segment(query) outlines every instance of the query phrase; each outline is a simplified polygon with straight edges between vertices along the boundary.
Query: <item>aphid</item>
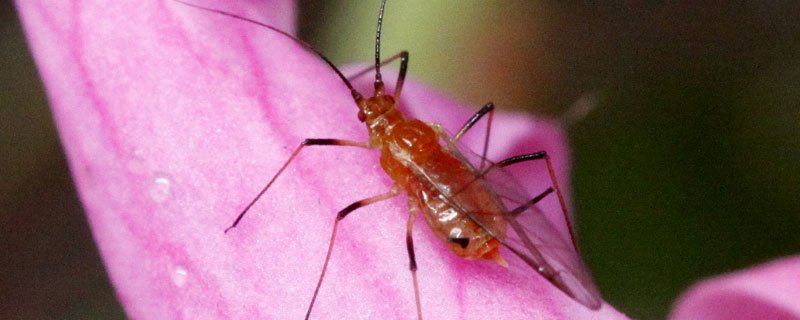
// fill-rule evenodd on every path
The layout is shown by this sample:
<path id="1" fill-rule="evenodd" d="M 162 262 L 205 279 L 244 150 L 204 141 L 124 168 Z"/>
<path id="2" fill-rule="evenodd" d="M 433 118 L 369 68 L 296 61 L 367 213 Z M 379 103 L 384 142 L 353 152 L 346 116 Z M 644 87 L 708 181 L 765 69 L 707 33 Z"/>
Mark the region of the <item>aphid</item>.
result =
<path id="1" fill-rule="evenodd" d="M 380 60 L 381 29 L 386 0 L 382 1 L 377 23 L 375 54 L 375 78 L 373 95 L 366 99 L 351 84 L 350 80 L 326 57 L 308 44 L 276 28 L 245 17 L 176 0 L 190 6 L 221 14 L 262 26 L 288 37 L 312 51 L 326 62 L 349 89 L 358 108 L 358 119 L 366 124 L 370 137 L 366 143 L 336 139 L 305 139 L 267 184 L 236 218 L 224 232 L 236 227 L 255 202 L 259 200 L 305 146 L 346 146 L 376 149 L 381 152 L 380 165 L 395 183 L 388 192 L 354 202 L 337 213 L 323 267 L 306 314 L 306 320 L 310 317 L 314 303 L 319 294 L 331 255 L 339 222 L 356 209 L 406 193 L 409 199 L 409 214 L 406 239 L 415 294 L 418 319 L 422 317 L 419 288 L 416 273 L 417 268 L 411 231 L 416 215 L 421 212 L 434 233 L 457 256 L 467 259 L 488 259 L 507 266 L 499 251 L 499 247 L 504 246 L 569 296 L 590 309 L 598 309 L 601 305 L 601 299 L 579 257 L 563 196 L 557 182 L 551 160 L 545 151 L 515 156 L 493 164 L 485 159 L 494 106 L 489 102 L 464 124 L 457 134 L 450 136 L 441 126 L 407 118 L 398 110 L 396 97 L 400 97 L 409 61 L 409 52 L 403 51 L 384 61 Z M 525 198 L 496 192 L 494 183 L 506 183 L 492 178 L 503 167 L 528 160 L 545 160 L 553 185 L 535 197 Z M 557 196 L 570 231 L 571 245 L 534 206 L 538 201 L 554 192 Z M 458 142 L 475 124 L 489 114 L 482 156 L 473 164 L 466 158 L 471 153 L 459 151 Z M 379 67 L 400 58 L 400 69 L 393 96 L 386 93 Z M 369 71 L 367 69 L 350 78 L 355 78 Z"/>

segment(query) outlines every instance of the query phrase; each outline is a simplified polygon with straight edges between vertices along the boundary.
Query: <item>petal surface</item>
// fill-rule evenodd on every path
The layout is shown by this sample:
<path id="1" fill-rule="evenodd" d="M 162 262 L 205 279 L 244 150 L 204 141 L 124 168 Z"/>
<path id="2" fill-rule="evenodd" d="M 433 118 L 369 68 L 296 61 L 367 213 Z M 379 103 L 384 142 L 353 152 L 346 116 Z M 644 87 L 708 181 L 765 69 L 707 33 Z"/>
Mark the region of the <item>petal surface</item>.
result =
<path id="1" fill-rule="evenodd" d="M 387 191 L 391 182 L 378 165 L 378 152 L 354 148 L 316 147 L 303 151 L 237 228 L 226 234 L 222 233 L 304 138 L 338 138 L 362 141 L 368 138 L 347 90 L 329 68 L 292 41 L 263 28 L 168 1 L 23 1 L 16 3 L 47 91 L 72 173 L 99 248 L 119 298 L 129 316 L 135 319 L 221 319 L 302 319 L 321 268 L 336 211 L 357 200 Z M 423 311 L 427 319 L 620 318 L 624 317 L 608 305 L 596 312 L 570 299 L 506 251 L 511 267 L 507 269 L 485 262 L 463 261 L 450 254 L 421 222 L 415 228 Z M 364 318 L 409 319 L 416 313 L 404 240 L 407 212 L 404 196 L 363 208 L 341 223 L 329 271 L 311 318 L 346 319 Z M 496 117 L 491 153 L 497 157 L 547 149 L 555 160 L 559 178 L 568 190 L 568 153 L 563 133 L 553 124 L 517 114 L 501 114 Z M 465 108 L 410 80 L 401 100 L 407 113 L 455 131 L 479 106 Z M 295 5 L 289 1 L 197 3 L 247 16 L 291 32 Z M 511 169 L 534 194 L 549 186 L 544 166 L 532 165 Z M 557 202 L 550 200 L 541 206 L 558 222 Z M 467 138 L 477 142 L 482 136 L 473 133 Z"/>
<path id="2" fill-rule="evenodd" d="M 800 258 L 796 256 L 782 259 L 734 273 L 713 278 L 696 284 L 685 293 L 677 301 L 670 317 L 674 319 L 800 319 Z"/>

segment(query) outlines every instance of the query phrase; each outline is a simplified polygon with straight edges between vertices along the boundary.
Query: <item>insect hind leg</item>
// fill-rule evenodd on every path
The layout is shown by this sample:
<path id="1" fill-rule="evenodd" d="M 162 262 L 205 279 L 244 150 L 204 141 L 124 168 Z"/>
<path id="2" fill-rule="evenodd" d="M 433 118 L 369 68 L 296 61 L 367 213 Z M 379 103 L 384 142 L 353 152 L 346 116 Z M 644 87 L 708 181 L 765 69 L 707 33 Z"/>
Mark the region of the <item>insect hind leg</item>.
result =
<path id="1" fill-rule="evenodd" d="M 553 187 L 551 187 L 546 190 L 529 201 L 510 211 L 509 213 L 514 217 L 518 216 L 520 214 L 528 209 L 537 203 L 542 199 L 553 192 L 554 191 Z"/>
<path id="2" fill-rule="evenodd" d="M 545 150 L 533 153 L 511 157 L 503 160 L 489 167 L 480 173 L 479 178 L 484 176 L 493 169 L 503 167 L 522 162 L 534 160 L 545 160 L 547 165 L 553 188 L 557 195 L 562 211 L 565 220 L 569 231 L 571 240 L 576 253 L 580 253 L 576 243 L 574 232 L 570 217 L 566 207 L 566 203 L 558 183 L 552 163 L 551 159 Z M 542 197 L 546 196 L 550 192 L 546 191 L 540 196 Z"/>

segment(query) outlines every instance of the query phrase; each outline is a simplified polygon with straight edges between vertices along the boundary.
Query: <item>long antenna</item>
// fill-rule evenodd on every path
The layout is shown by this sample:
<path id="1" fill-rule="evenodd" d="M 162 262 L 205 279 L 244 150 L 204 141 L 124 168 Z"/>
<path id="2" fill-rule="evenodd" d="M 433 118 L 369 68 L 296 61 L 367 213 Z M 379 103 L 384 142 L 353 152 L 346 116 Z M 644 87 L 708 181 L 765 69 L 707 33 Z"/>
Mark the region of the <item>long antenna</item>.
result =
<path id="1" fill-rule="evenodd" d="M 312 46 L 306 42 L 291 35 L 284 31 L 256 20 L 225 11 L 201 6 L 180 0 L 172 0 L 187 6 L 203 10 L 219 14 L 243 21 L 255 24 L 269 29 L 291 39 L 302 46 L 311 51 L 327 63 L 330 67 L 340 78 L 350 90 L 353 97 L 357 104 L 362 98 L 362 95 L 357 91 L 338 68 L 324 55 Z M 382 15 L 383 8 L 380 13 Z"/>
<path id="2" fill-rule="evenodd" d="M 380 45 L 382 24 L 386 0 L 383 0 L 381 4 L 377 25 L 376 35 L 375 56 L 375 68 L 376 72 L 375 87 L 376 91 L 383 89 L 382 78 L 380 71 Z"/>

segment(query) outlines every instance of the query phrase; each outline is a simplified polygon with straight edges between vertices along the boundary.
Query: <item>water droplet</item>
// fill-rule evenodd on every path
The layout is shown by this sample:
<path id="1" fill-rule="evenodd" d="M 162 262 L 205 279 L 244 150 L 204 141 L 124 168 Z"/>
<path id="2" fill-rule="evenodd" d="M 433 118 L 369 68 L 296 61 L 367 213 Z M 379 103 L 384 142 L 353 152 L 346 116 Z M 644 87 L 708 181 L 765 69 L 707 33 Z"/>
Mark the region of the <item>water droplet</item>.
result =
<path id="1" fill-rule="evenodd" d="M 151 183 L 148 191 L 150 196 L 155 202 L 160 203 L 164 202 L 169 198 L 170 194 L 170 188 L 171 182 L 167 175 L 163 174 L 156 174 Z"/>
<path id="2" fill-rule="evenodd" d="M 172 269 L 171 277 L 173 284 L 177 286 L 177 287 L 181 287 L 184 286 L 187 280 L 188 276 L 188 272 L 185 267 L 181 266 L 178 266 Z"/>

